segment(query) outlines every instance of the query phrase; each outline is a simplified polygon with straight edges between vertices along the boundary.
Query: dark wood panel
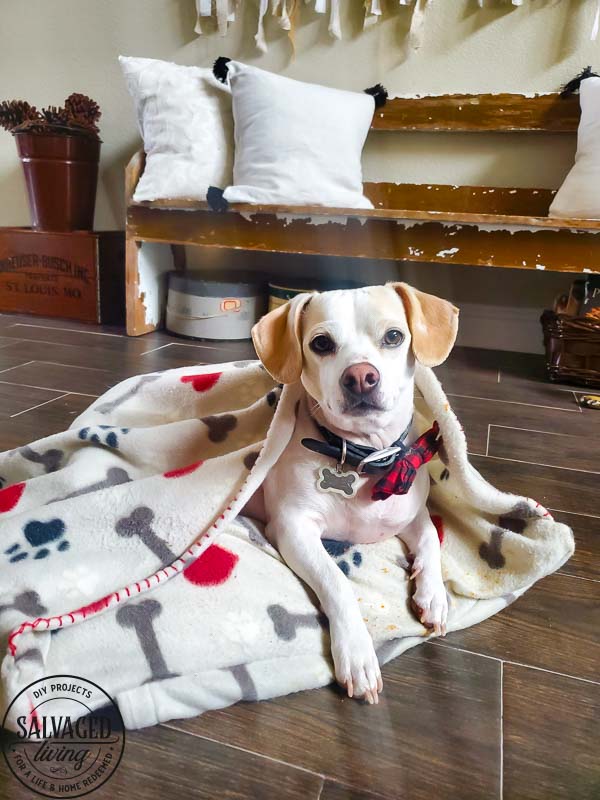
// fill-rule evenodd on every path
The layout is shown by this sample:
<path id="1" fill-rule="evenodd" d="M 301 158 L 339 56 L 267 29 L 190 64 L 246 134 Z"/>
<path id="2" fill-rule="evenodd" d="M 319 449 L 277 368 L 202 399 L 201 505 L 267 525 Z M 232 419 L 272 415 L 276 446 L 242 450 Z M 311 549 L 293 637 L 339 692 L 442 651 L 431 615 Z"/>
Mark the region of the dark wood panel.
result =
<path id="1" fill-rule="evenodd" d="M 472 628 L 450 634 L 442 646 L 457 647 L 499 658 L 595 681 L 599 680 L 598 667 L 600 660 L 600 631 L 596 620 L 600 606 L 600 582 L 582 580 L 561 574 L 554 574 L 542 580 L 501 613 Z"/>
<path id="2" fill-rule="evenodd" d="M 126 353 L 139 354 L 152 346 L 145 340 L 133 339 L 127 336 L 109 333 L 104 333 L 97 330 L 79 329 L 72 328 L 73 321 L 62 321 L 64 327 L 54 327 L 16 322 L 3 332 L 3 337 L 10 340 L 14 343 L 28 341 L 35 343 L 47 343 L 49 352 L 53 344 L 71 346 L 76 345 L 85 347 L 92 352 L 98 350 L 120 354 Z"/>
<path id="3" fill-rule="evenodd" d="M 572 528 L 575 539 L 575 552 L 572 558 L 559 570 L 565 574 L 593 580 L 600 580 L 600 506 L 598 510 L 599 517 L 588 517 L 578 514 L 551 511 L 556 519 Z"/>
<path id="4" fill-rule="evenodd" d="M 99 800 L 213 800 L 220 798 L 235 800 L 280 800 L 284 798 L 292 800 L 318 800 L 322 784 L 321 777 L 213 742 L 192 737 L 161 726 L 127 734 L 123 757 L 119 767 L 109 781 L 90 795 Z M 7 792 L 1 796 L 16 800 L 31 800 L 35 795 L 24 789 L 9 772 L 4 759 L 0 759 L 0 782 Z"/>
<path id="5" fill-rule="evenodd" d="M 490 429 L 488 454 L 495 457 L 513 459 L 525 462 L 595 472 L 600 487 L 600 453 L 590 440 L 591 430 L 588 430 L 588 436 L 579 436 L 555 432 L 541 432 L 537 430 L 524 430 L 521 426 L 528 424 L 536 424 L 535 421 L 528 423 L 519 416 L 515 421 L 520 427 L 513 427 L 491 425 Z"/>
<path id="6" fill-rule="evenodd" d="M 491 429 L 494 433 L 494 442 L 498 441 L 511 423 L 528 428 L 548 432 L 548 437 L 553 432 L 562 432 L 568 435 L 571 430 L 578 435 L 569 437 L 575 439 L 592 436 L 597 434 L 597 429 L 586 428 L 586 422 L 575 409 L 548 408 L 514 402 L 474 397 L 464 397 L 450 394 L 449 399 L 455 412 L 464 428 L 470 453 L 484 455 L 488 444 L 488 426 L 492 425 L 501 426 Z M 533 452 L 526 449 L 528 432 L 517 430 L 511 438 L 511 446 L 507 444 L 502 451 L 502 457 L 516 460 L 531 461 L 538 458 L 548 464 L 563 464 L 570 467 L 571 463 L 566 456 L 561 459 L 561 453 L 553 448 L 559 446 L 559 439 L 555 445 L 554 439 L 544 439 L 544 433 L 540 434 L 539 444 L 548 448 Z M 490 445 L 489 456 L 500 456 L 500 452 L 493 452 Z M 521 432 L 524 438 L 522 442 L 519 438 Z"/>
<path id="7" fill-rule="evenodd" d="M 173 368 L 186 365 L 196 365 L 204 363 L 221 363 L 233 360 L 250 360 L 256 358 L 256 353 L 251 341 L 199 343 L 195 345 L 191 342 L 182 345 L 174 342 L 167 347 L 145 354 L 140 362 L 146 370 L 146 365 L 150 365 L 149 370 Z"/>
<path id="8" fill-rule="evenodd" d="M 44 403 L 60 396 L 60 392 L 49 391 L 41 389 L 26 387 L 9 385 L 1 381 L 3 374 L 12 374 L 10 373 L 0 373 L 0 419 L 9 419 L 13 414 L 17 414 L 42 403 Z"/>
<path id="9" fill-rule="evenodd" d="M 448 394 L 465 395 L 482 399 L 499 400 L 550 408 L 576 411 L 580 410 L 573 392 L 573 387 L 550 383 L 546 377 L 543 357 L 527 354 L 507 354 L 499 351 L 456 347 L 446 362 L 433 370 Z M 520 355 L 529 356 L 525 359 L 519 359 Z M 520 413 L 514 407 L 512 413 Z M 514 363 L 507 363 L 513 357 Z"/>
<path id="10" fill-rule="evenodd" d="M 444 213 L 444 223 L 430 220 L 440 218 L 425 212 L 360 212 L 344 210 L 290 208 L 265 211 L 258 207 L 250 207 L 245 216 L 232 212 L 221 214 L 204 211 L 165 210 L 133 206 L 128 211 L 129 236 L 139 240 L 263 251 L 342 256 L 375 259 L 386 259 L 534 269 L 539 265 L 548 271 L 578 272 L 584 269 L 600 270 L 600 251 L 596 234 L 600 229 L 600 221 L 581 226 L 581 230 L 556 229 L 557 221 Z M 315 227 L 311 219 L 319 214 L 330 220 Z"/>
<path id="11" fill-rule="evenodd" d="M 364 193 L 371 201 L 376 209 L 408 209 L 414 211 L 438 211 L 443 212 L 533 217 L 546 216 L 556 191 L 544 189 L 444 185 L 436 184 L 405 184 L 381 182 L 381 183 L 364 183 Z"/>
<path id="12" fill-rule="evenodd" d="M 427 645 L 405 654 L 384 668 L 384 690 L 378 706 L 369 706 L 351 701 L 333 688 L 298 694 L 268 702 L 240 705 L 204 715 L 196 719 L 169 723 L 177 728 L 295 764 L 362 791 L 372 792 L 388 798 L 409 797 L 413 800 L 436 798 L 467 798 L 497 797 L 499 782 L 499 664 L 491 660 Z"/>
<path id="13" fill-rule="evenodd" d="M 600 788 L 600 686 L 506 664 L 503 679 L 504 731 L 504 800 L 562 800 L 569 798 L 580 800 L 597 800 Z"/>
<path id="14" fill-rule="evenodd" d="M 564 469 L 534 465 L 479 456 L 472 456 L 471 461 L 483 476 L 501 490 L 518 494 L 535 497 L 542 505 L 560 510 L 593 515 L 599 512 L 598 476 L 591 473 L 585 473 Z"/>
<path id="15" fill-rule="evenodd" d="M 580 116 L 579 98 L 575 95 L 564 98 L 557 94 L 550 94 L 531 96 L 504 93 L 496 94 L 465 95 L 461 94 L 389 99 L 386 104 L 375 112 L 371 129 L 385 131 L 513 132 L 538 132 L 576 133 Z"/>
<path id="16" fill-rule="evenodd" d="M 51 363 L 46 363 L 42 361 L 33 361 L 0 374 L 0 381 L 5 381 L 17 385 L 39 386 L 61 392 L 74 392 L 99 396 L 118 381 L 118 374 L 109 369 L 100 369 Z"/>
<path id="17" fill-rule="evenodd" d="M 39 408 L 29 411 L 11 419 L 0 416 L 0 452 L 24 445 L 67 429 L 78 415 L 84 411 L 93 402 L 94 398 L 80 395 L 69 395 L 65 397 L 58 399 Z M 46 391 L 43 396 L 47 399 L 57 394 Z M 26 391 L 21 387 L 12 387 L 21 392 Z"/>
<path id="18" fill-rule="evenodd" d="M 319 800 L 378 800 L 383 796 L 378 794 L 356 789 L 338 782 L 326 781 L 323 787 Z"/>
<path id="19" fill-rule="evenodd" d="M 15 354 L 13 351 L 13 344 L 0 349 L 0 379 L 2 379 L 4 374 L 11 374 L 7 371 L 15 367 L 23 364 L 30 360 L 23 357 L 22 350 L 18 350 Z"/>
<path id="20" fill-rule="evenodd" d="M 87 342 L 83 344 L 77 344 L 76 334 L 72 343 L 46 343 L 42 339 L 31 341 L 17 341 L 13 346 L 0 350 L 0 358 L 4 354 L 27 361 L 52 362 L 74 367 L 93 368 L 99 370 L 110 370 L 135 365 L 139 372 L 139 347 L 142 342 L 136 342 L 138 350 L 136 353 L 134 344 L 129 352 L 127 340 L 117 340 L 122 342 L 122 351 L 119 355 L 114 350 L 101 348 L 90 348 Z"/>
<path id="21" fill-rule="evenodd" d="M 130 203 L 127 212 L 128 234 L 133 241 L 144 240 L 153 241 L 152 226 L 157 217 L 166 215 L 174 221 L 188 218 L 192 230 L 205 215 L 212 219 L 218 217 L 243 219 L 250 225 L 271 224 L 279 218 L 312 217 L 340 220 L 346 225 L 346 220 L 387 221 L 403 222 L 410 221 L 433 222 L 442 217 L 445 222 L 456 224 L 507 227 L 511 226 L 538 229 L 560 230 L 561 233 L 577 230 L 594 232 L 600 229 L 600 219 L 551 218 L 545 213 L 541 215 L 486 211 L 487 204 L 494 208 L 494 201 L 484 200 L 485 206 L 468 211 L 461 208 L 462 203 L 457 201 L 458 208 L 443 211 L 427 208 L 385 206 L 367 209 L 313 205 L 233 204 L 226 213 L 214 213 L 205 202 L 176 198 Z M 189 239 L 174 244 L 213 244 L 203 238 L 195 242 Z M 395 190 L 391 183 L 388 193 L 393 196 L 398 190 L 398 200 L 392 202 L 401 203 L 403 189 Z M 417 198 L 420 194 L 422 185 L 414 184 L 411 189 Z M 498 187 L 464 187 L 475 191 L 495 189 Z M 363 188 L 367 192 L 378 192 L 366 183 Z M 522 198 L 526 198 L 528 192 L 545 191 L 524 189 Z M 538 198 L 533 202 L 539 207 L 545 207 Z M 157 241 L 170 242 L 164 237 L 159 237 Z M 262 249 L 258 247 L 248 246 L 243 249 Z M 438 185 L 450 190 L 452 186 Z M 182 210 L 187 213 L 182 217 Z M 289 225 L 290 220 L 284 219 Z"/>
<path id="22" fill-rule="evenodd" d="M 8 328 L 12 328 L 17 324 L 40 328 L 44 328 L 65 329 L 79 331 L 98 331 L 110 333 L 119 333 L 124 334 L 124 326 L 114 325 L 105 325 L 99 326 L 92 323 L 88 323 L 72 320 L 67 320 L 43 316 L 13 313 L 12 311 L 5 313 L 0 313 L 0 331 L 4 335 L 12 335 L 3 333 Z"/>

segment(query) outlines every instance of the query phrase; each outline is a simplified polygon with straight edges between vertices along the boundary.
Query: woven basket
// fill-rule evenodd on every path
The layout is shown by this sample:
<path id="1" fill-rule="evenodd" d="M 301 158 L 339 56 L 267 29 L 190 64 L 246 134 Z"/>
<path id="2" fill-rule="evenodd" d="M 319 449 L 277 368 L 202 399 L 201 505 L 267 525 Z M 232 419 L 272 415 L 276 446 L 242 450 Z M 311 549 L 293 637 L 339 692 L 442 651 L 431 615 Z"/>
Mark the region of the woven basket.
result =
<path id="1" fill-rule="evenodd" d="M 542 314 L 541 321 L 543 328 L 548 376 L 551 381 L 568 382 L 590 387 L 600 387 L 600 322 L 587 317 L 574 317 L 556 314 L 552 311 L 547 310 Z"/>

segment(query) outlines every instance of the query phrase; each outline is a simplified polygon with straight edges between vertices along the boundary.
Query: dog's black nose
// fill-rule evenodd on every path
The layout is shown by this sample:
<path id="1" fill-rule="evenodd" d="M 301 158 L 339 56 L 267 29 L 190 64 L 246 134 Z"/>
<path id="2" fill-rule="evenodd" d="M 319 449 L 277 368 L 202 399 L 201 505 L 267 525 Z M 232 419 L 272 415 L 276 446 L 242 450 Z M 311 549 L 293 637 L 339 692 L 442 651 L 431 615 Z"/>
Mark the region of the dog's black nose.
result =
<path id="1" fill-rule="evenodd" d="M 367 362 L 362 362 L 351 366 L 345 369 L 340 380 L 341 386 L 346 392 L 355 397 L 359 397 L 367 395 L 374 391 L 380 381 L 380 374 L 374 366 Z"/>

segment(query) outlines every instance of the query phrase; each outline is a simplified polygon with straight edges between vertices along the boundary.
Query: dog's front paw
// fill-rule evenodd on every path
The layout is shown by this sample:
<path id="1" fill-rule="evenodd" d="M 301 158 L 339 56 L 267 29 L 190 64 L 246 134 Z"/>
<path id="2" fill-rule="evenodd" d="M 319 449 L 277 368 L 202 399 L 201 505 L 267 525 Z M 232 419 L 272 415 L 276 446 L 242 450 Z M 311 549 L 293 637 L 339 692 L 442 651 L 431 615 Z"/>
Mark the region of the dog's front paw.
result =
<path id="1" fill-rule="evenodd" d="M 330 624 L 330 630 L 333 656 L 336 678 L 339 684 L 346 688 L 349 697 L 363 698 L 371 704 L 378 703 L 378 693 L 382 691 L 383 686 L 379 664 L 371 637 L 361 619 L 352 624 Z"/>
<path id="2" fill-rule="evenodd" d="M 412 599 L 412 607 L 419 620 L 425 627 L 433 629 L 436 635 L 445 636 L 448 611 L 448 599 L 446 591 L 441 575 L 432 575 L 426 570 L 422 570 L 415 575 L 416 589 Z"/>

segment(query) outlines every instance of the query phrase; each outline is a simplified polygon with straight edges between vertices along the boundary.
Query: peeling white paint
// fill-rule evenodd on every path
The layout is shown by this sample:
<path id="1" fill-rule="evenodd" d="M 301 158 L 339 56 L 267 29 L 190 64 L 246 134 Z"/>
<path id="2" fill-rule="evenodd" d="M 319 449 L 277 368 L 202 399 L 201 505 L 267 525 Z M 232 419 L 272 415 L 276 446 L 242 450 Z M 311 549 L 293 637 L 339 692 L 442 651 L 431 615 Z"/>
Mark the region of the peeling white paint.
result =
<path id="1" fill-rule="evenodd" d="M 413 248 L 412 246 L 408 246 L 408 250 L 410 255 L 412 256 L 419 257 L 423 255 L 423 251 L 421 249 L 417 248 Z"/>
<path id="2" fill-rule="evenodd" d="M 138 261 L 138 295 L 144 305 L 145 315 L 145 323 L 149 325 L 159 325 L 166 302 L 166 273 L 173 269 L 173 259 L 169 245 L 148 242 L 144 242 L 139 250 Z"/>
<path id="3" fill-rule="evenodd" d="M 459 248 L 458 247 L 454 247 L 446 250 L 442 250 L 437 253 L 437 257 L 440 257 L 445 258 L 446 256 L 450 256 L 454 255 L 459 252 Z"/>
<path id="4" fill-rule="evenodd" d="M 427 93 L 423 94 L 411 93 L 395 95 L 389 95 L 388 99 L 416 99 L 432 97 L 438 97 L 441 95 L 434 93 Z M 552 91 L 546 92 L 532 92 L 518 93 L 518 97 L 528 98 L 543 97 L 541 96 L 555 95 L 556 93 Z M 479 95 L 464 95 L 466 102 L 472 105 L 480 104 Z M 507 93 L 505 92 L 485 92 L 492 96 L 496 96 Z"/>
<path id="5" fill-rule="evenodd" d="M 545 265 L 535 263 L 537 264 L 535 265 L 537 270 L 545 270 Z"/>
<path id="6" fill-rule="evenodd" d="M 283 221 L 286 226 L 291 224 L 296 221 L 306 221 L 308 225 L 319 226 L 323 225 L 334 224 L 346 226 L 350 218 L 357 221 L 364 226 L 368 220 L 373 218 L 361 216 L 336 216 L 301 214 L 293 214 L 279 213 L 275 215 L 277 219 Z"/>

